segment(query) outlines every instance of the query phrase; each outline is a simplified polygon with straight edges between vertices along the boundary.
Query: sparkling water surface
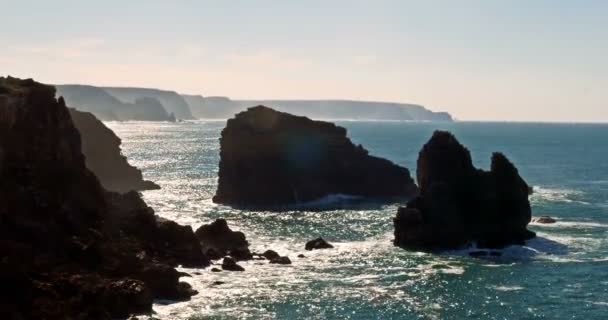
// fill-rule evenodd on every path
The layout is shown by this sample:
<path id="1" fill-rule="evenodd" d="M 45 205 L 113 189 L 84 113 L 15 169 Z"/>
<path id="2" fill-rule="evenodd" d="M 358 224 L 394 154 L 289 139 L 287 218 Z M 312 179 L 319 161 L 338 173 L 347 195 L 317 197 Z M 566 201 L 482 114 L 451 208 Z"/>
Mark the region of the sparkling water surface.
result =
<path id="1" fill-rule="evenodd" d="M 398 205 L 371 205 L 358 208 L 328 211 L 262 212 L 244 211 L 214 204 L 210 200 L 216 190 L 219 155 L 219 135 L 226 121 L 190 121 L 178 123 L 130 122 L 110 122 L 106 123 L 123 141 L 122 148 L 131 163 L 142 169 L 145 177 L 161 185 L 161 190 L 143 192 L 145 200 L 159 215 L 196 228 L 217 218 L 226 218 L 231 228 L 245 232 L 254 252 L 272 249 L 291 258 L 293 265 L 270 265 L 263 261 L 242 262 L 247 271 L 213 273 L 206 269 L 182 269 L 193 276 L 182 280 L 190 282 L 199 293 L 190 302 L 170 303 L 159 301 L 154 307 L 157 318 L 166 319 L 608 319 L 608 125 L 570 124 L 472 123 L 468 122 L 440 123 L 340 121 L 354 142 L 363 144 L 373 155 L 384 157 L 409 168 L 414 176 L 418 151 L 436 129 L 450 130 L 469 148 L 477 166 L 488 169 L 492 151 L 502 151 L 512 160 L 535 191 L 531 198 L 534 216 L 549 215 L 558 219 L 557 224 L 529 226 L 540 236 L 525 245 L 506 248 L 500 258 L 482 259 L 469 257 L 466 250 L 434 254 L 408 252 L 392 246 L 392 221 Z M 336 246 L 334 250 L 304 251 L 304 242 L 321 235 Z M 302 252 L 307 258 L 296 258 Z"/>

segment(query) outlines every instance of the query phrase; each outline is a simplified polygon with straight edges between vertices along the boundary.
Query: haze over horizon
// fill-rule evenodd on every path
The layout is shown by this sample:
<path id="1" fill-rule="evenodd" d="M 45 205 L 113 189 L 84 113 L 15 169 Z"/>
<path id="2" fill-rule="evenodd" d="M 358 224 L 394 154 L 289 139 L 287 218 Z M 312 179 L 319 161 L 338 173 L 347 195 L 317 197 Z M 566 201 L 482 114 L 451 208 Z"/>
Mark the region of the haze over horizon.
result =
<path id="1" fill-rule="evenodd" d="M 0 73 L 55 84 L 72 83 L 105 86 L 151 87 L 207 96 L 227 96 L 233 99 L 338 99 L 398 102 L 420 104 L 434 111 L 445 111 L 462 120 L 608 122 L 608 2 L 599 0 L 571 1 L 560 0 L 516 1 L 388 1 L 243 1 L 106 1 L 99 3 L 59 0 L 51 2 L 27 1 L 11 2 L 0 0 L 4 12 L 0 30 L 0 39 L 4 50 L 0 51 Z"/>

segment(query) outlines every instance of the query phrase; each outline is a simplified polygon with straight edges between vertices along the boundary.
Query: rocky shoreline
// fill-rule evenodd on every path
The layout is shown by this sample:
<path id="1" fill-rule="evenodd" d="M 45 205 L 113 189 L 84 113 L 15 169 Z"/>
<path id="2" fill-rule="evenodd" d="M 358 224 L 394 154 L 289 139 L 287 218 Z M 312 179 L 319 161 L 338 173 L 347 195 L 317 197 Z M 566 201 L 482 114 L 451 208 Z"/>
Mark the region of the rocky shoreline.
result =
<path id="1" fill-rule="evenodd" d="M 0 202 L 0 257 L 0 294 L 8 299 L 0 302 L 0 316 L 9 319 L 123 319 L 135 314 L 151 314 L 154 300 L 186 301 L 198 292 L 180 278 L 189 276 L 175 268 L 210 268 L 209 272 L 244 271 L 239 261 L 264 260 L 273 265 L 290 265 L 293 259 L 271 249 L 253 253 L 244 233 L 230 229 L 227 220 L 218 219 L 197 229 L 158 217 L 136 191 L 156 187 L 143 180 L 140 170 L 131 166 L 120 153 L 120 139 L 91 114 L 70 110 L 52 87 L 34 81 L 0 77 Z M 469 151 L 450 133 L 437 131 L 420 152 L 417 169 L 418 189 L 407 169 L 382 158 L 370 156 L 362 146 L 353 144 L 342 127 L 257 106 L 238 114 L 228 122 L 221 138 L 219 183 L 214 202 L 238 207 L 273 208 L 315 200 L 327 195 L 344 194 L 373 199 L 411 199 L 406 207 L 400 208 L 394 221 L 395 245 L 410 250 L 430 251 L 457 248 L 474 241 L 481 247 L 496 248 L 522 243 L 535 235 L 525 228 L 532 219 L 528 195 L 530 189 L 513 164 L 502 154 L 494 153 L 490 172 L 473 167 Z M 332 249 L 333 245 L 317 237 L 303 245 L 302 250 Z M 542 216 L 538 223 L 555 222 Z"/>

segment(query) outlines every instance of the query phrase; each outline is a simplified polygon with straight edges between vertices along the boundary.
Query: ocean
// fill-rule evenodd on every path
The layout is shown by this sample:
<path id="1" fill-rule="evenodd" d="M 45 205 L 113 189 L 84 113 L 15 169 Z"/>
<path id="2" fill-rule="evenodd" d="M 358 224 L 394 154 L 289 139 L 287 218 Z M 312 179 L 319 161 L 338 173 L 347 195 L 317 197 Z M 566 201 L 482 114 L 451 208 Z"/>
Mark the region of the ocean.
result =
<path id="1" fill-rule="evenodd" d="M 409 168 L 415 178 L 417 153 L 435 129 L 450 130 L 471 152 L 476 166 L 488 169 L 492 152 L 501 151 L 517 166 L 522 176 L 536 190 L 530 198 L 534 216 L 548 215 L 559 219 L 555 225 L 530 224 L 530 228 L 539 235 L 524 246 L 514 246 L 504 249 L 501 257 L 473 258 L 464 250 L 432 254 L 409 252 L 392 246 L 393 218 L 399 205 L 375 205 L 328 211 L 260 212 L 238 210 L 211 203 L 216 188 L 219 157 L 219 138 L 226 121 L 188 121 L 179 123 L 132 122 L 110 122 L 106 123 L 122 140 L 123 153 L 132 164 L 142 169 L 145 177 L 161 185 L 161 190 L 143 192 L 145 200 L 159 215 L 196 228 L 219 218 L 226 218 L 231 228 L 245 232 L 253 251 L 275 250 L 291 259 L 293 265 L 270 265 L 263 261 L 242 262 L 245 272 L 211 272 L 207 269 L 179 269 L 192 274 L 191 278 L 182 278 L 200 292 L 188 302 L 174 303 L 158 300 L 154 307 L 158 319 L 608 319 L 608 124 L 584 124 L 456 122 L 452 123 L 337 121 L 346 128 L 353 143 L 360 143 L 374 155 L 386 158 Z M 304 251 L 305 241 L 321 236 L 336 246 L 333 250 Z M 325 202 L 343 201 L 340 196 L 321 200 Z M 306 258 L 296 258 L 302 252 Z"/>

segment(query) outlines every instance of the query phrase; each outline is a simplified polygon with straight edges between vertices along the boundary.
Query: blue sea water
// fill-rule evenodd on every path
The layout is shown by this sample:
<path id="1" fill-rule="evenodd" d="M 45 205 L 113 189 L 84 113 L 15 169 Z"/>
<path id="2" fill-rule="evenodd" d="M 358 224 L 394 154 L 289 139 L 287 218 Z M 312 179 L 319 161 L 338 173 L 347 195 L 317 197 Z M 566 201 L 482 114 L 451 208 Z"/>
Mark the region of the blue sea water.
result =
<path id="1" fill-rule="evenodd" d="M 157 318 L 166 319 L 608 319 L 608 125 L 592 124 L 492 123 L 457 122 L 453 123 L 381 122 L 341 121 L 353 141 L 364 145 L 372 153 L 408 167 L 414 176 L 418 151 L 436 129 L 450 130 L 469 148 L 477 166 L 488 169 L 492 151 L 502 151 L 513 161 L 535 192 L 531 197 L 534 216 L 548 215 L 559 219 L 554 225 L 529 225 L 539 236 L 523 246 L 507 247 L 500 258 L 482 259 L 469 257 L 466 250 L 434 254 L 408 252 L 392 246 L 392 223 L 398 204 L 368 208 L 325 211 L 269 212 L 243 211 L 213 204 L 210 200 L 216 189 L 219 154 L 219 137 L 225 121 L 194 121 L 179 123 L 123 122 L 106 123 L 123 139 L 123 153 L 129 161 L 143 170 L 145 177 L 160 184 L 161 190 L 144 192 L 145 201 L 160 215 L 196 227 L 220 217 L 227 219 L 233 228 L 245 232 L 254 251 L 273 249 L 291 258 L 293 265 L 282 266 L 256 261 L 242 263 L 246 270 L 242 273 L 215 273 L 205 270 L 182 269 L 193 276 L 182 279 L 191 283 L 200 293 L 189 302 L 171 303 L 160 301 L 154 306 Z M 335 245 L 336 249 L 304 252 L 304 242 L 321 235 Z M 296 258 L 302 252 L 307 258 Z"/>

